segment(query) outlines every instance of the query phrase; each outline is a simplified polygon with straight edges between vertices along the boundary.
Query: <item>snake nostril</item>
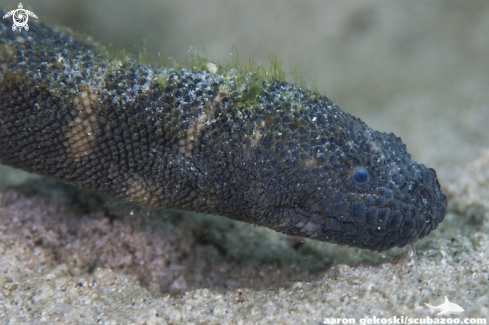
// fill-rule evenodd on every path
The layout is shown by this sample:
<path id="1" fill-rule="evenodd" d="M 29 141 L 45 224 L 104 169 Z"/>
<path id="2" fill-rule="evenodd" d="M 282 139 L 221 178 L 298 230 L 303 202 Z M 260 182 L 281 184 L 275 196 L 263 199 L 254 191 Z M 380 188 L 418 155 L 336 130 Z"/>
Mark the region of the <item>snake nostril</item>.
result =
<path id="1" fill-rule="evenodd" d="M 423 204 L 427 207 L 429 207 L 431 204 L 431 197 L 427 190 L 423 188 L 423 189 L 420 190 L 420 193 Z"/>

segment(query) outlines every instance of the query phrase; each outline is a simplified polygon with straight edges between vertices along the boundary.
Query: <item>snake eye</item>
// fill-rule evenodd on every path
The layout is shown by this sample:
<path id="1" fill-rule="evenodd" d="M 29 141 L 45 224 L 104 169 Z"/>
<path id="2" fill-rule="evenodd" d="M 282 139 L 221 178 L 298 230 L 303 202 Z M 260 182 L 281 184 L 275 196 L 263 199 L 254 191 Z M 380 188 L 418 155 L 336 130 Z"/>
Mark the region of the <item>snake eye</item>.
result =
<path id="1" fill-rule="evenodd" d="M 362 186 L 366 184 L 370 181 L 370 172 L 364 167 L 360 167 L 356 168 L 352 175 L 352 180 L 355 185 Z"/>

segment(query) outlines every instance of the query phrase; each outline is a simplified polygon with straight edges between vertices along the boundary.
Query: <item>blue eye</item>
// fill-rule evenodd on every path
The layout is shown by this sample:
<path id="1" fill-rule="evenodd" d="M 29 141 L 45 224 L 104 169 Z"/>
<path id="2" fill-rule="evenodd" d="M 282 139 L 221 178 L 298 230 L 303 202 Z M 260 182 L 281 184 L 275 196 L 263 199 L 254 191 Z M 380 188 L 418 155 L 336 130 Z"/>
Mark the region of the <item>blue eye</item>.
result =
<path id="1" fill-rule="evenodd" d="M 353 183 L 356 185 L 361 186 L 367 184 L 370 180 L 370 172 L 364 167 L 359 167 L 353 172 L 352 179 Z"/>

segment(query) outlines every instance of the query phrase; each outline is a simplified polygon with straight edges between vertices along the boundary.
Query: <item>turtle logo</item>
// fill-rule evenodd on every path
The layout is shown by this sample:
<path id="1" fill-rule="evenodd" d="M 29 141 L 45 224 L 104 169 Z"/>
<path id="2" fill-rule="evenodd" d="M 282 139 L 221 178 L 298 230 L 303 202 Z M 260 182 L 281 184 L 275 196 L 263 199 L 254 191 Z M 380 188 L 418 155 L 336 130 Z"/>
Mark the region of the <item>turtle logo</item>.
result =
<path id="1" fill-rule="evenodd" d="M 30 16 L 37 19 L 38 17 L 32 12 L 28 10 L 23 9 L 23 4 L 19 2 L 18 9 L 10 11 L 5 16 L 4 14 L 3 19 L 7 18 L 11 16 L 13 17 L 13 22 L 12 29 L 13 31 L 17 30 L 17 28 L 21 31 L 23 27 L 27 32 L 29 29 L 29 27 L 27 23 L 28 21 L 28 16 Z"/>

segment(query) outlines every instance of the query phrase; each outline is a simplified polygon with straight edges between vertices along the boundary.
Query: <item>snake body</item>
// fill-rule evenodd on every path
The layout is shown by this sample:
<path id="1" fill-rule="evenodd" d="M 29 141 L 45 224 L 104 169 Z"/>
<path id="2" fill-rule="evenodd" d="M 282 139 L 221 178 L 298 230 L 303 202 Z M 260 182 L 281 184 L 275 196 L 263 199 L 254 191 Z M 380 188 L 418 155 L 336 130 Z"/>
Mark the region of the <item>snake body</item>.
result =
<path id="1" fill-rule="evenodd" d="M 174 209 L 208 213 L 267 227 L 286 234 L 379 251 L 414 243 L 435 229 L 444 218 L 447 201 L 441 190 L 434 170 L 412 160 L 400 138 L 372 130 L 359 119 L 342 111 L 326 97 L 280 80 L 263 79 L 251 73 L 244 74 L 233 70 L 214 73 L 172 68 L 158 68 L 129 59 L 121 61 L 107 56 L 100 48 L 35 22 L 28 33 L 11 32 L 6 20 L 0 26 L 0 162 L 30 172 L 54 178 L 82 188 L 110 195 L 123 201 L 154 208 Z"/>

